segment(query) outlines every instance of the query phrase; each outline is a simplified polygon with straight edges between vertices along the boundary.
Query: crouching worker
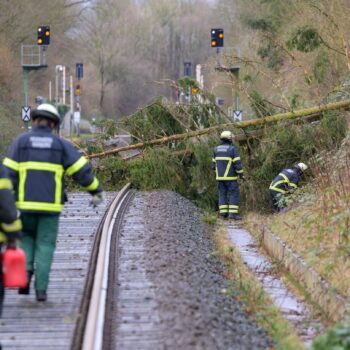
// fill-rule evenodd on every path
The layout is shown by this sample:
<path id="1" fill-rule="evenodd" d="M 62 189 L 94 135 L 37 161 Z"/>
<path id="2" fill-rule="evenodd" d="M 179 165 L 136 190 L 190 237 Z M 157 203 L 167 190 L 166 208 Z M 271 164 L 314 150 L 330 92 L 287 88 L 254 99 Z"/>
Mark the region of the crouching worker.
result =
<path id="1" fill-rule="evenodd" d="M 269 189 L 270 196 L 272 203 L 274 212 L 280 212 L 284 210 L 287 206 L 286 197 L 294 191 L 298 186 L 299 181 L 301 177 L 305 171 L 309 167 L 303 163 L 299 163 L 294 166 L 295 167 L 284 169 L 279 173 L 271 183 Z"/>
<path id="2" fill-rule="evenodd" d="M 12 191 L 12 186 L 11 181 L 7 178 L 6 173 L 4 166 L 0 162 L 0 253 L 1 253 L 4 243 L 15 245 L 17 238 L 19 238 L 22 226 L 21 222 L 18 218 L 16 206 L 14 197 Z M 4 298 L 3 269 L 2 264 L 2 255 L 0 255 L 0 316 L 1 318 Z"/>
<path id="3" fill-rule="evenodd" d="M 17 137 L 13 143 L 8 156 L 4 159 L 3 163 L 8 169 L 15 191 L 18 209 L 20 210 L 23 227 L 23 236 L 20 240 L 20 246 L 25 250 L 28 279 L 27 287 L 19 289 L 19 294 L 30 294 L 30 279 L 34 273 L 35 281 L 36 299 L 41 302 L 46 300 L 50 273 L 57 237 L 60 211 L 62 211 L 65 197 L 63 179 L 64 175 L 70 176 L 93 196 L 92 201 L 94 205 L 98 205 L 102 200 L 102 189 L 97 178 L 93 176 L 90 164 L 69 142 L 60 138 L 54 131 L 58 128 L 60 121 L 60 116 L 56 108 L 49 104 L 42 104 L 36 109 L 31 112 L 33 126 L 32 130 Z"/>
<path id="4" fill-rule="evenodd" d="M 221 142 L 220 146 L 215 147 L 212 162 L 212 167 L 216 172 L 216 179 L 218 184 L 219 198 L 219 213 L 223 218 L 227 218 L 235 220 L 241 220 L 239 213 L 239 204 L 240 200 L 238 178 L 243 179 L 243 170 L 238 151 L 232 144 L 233 136 L 231 131 L 223 131 L 220 136 Z"/>

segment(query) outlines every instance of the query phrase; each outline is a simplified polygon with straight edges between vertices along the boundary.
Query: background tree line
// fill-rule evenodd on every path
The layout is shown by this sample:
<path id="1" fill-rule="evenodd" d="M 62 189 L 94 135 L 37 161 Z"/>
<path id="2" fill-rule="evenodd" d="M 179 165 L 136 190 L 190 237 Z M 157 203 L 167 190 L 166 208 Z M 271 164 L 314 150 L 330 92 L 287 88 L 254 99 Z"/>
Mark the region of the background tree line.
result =
<path id="1" fill-rule="evenodd" d="M 54 68 L 57 63 L 68 67 L 67 73 L 74 75 L 75 62 L 84 62 L 85 75 L 82 81 L 82 103 L 84 116 L 116 119 L 132 113 L 159 95 L 174 99 L 174 84 L 183 74 L 183 61 L 192 61 L 193 71 L 197 62 L 204 66 L 205 88 L 231 102 L 234 90 L 239 89 L 245 115 L 254 114 L 260 116 L 315 104 L 348 96 L 350 62 L 348 44 L 350 27 L 347 20 L 350 10 L 350 4 L 345 0 L 298 0 L 291 2 L 280 0 L 219 0 L 215 1 L 203 0 L 54 0 L 50 1 L 36 0 L 0 0 L 0 9 L 0 125 L 5 137 L 2 142 L 18 132 L 21 125 L 19 118 L 22 101 L 21 88 L 20 44 L 35 44 L 37 25 L 50 23 L 52 42 L 47 52 L 48 68 L 30 73 L 30 104 L 34 105 L 34 96 L 39 95 L 48 96 L 48 81 L 54 81 Z M 210 45 L 210 30 L 214 27 L 222 27 L 225 31 L 225 46 L 219 58 L 223 65 L 240 65 L 240 79 L 214 70 L 218 59 Z"/>

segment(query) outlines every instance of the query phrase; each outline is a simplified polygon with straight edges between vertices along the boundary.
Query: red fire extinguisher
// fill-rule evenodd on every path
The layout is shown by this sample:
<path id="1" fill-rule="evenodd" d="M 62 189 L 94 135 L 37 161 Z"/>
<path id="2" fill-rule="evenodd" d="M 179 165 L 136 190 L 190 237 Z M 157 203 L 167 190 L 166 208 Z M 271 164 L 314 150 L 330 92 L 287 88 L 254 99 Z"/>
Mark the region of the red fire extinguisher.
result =
<path id="1" fill-rule="evenodd" d="M 15 246 L 7 246 L 6 250 L 2 253 L 3 265 L 3 283 L 5 288 L 22 288 L 26 287 L 27 283 L 26 263 L 25 259 L 25 255 L 24 251 L 20 248 Z"/>

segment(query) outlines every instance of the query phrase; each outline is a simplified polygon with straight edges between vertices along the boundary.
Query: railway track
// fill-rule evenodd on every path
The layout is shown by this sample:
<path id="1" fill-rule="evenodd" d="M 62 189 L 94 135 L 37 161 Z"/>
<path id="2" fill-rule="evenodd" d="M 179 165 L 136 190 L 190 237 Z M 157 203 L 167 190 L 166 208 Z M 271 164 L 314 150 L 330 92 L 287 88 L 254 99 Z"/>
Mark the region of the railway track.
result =
<path id="1" fill-rule="evenodd" d="M 33 293 L 29 296 L 18 295 L 16 291 L 10 290 L 6 296 L 3 319 L 0 328 L 0 339 L 4 350 L 116 350 L 211 349 L 259 350 L 269 348 L 273 343 L 266 334 L 245 315 L 239 303 L 221 291 L 228 287 L 220 261 L 212 256 L 212 246 L 206 236 L 200 213 L 191 203 L 175 193 L 165 191 L 144 193 L 132 191 L 127 186 L 117 193 L 108 193 L 105 203 L 96 209 L 88 206 L 90 195 L 80 193 L 70 194 L 70 200 L 61 216 L 59 237 L 53 265 L 48 293 L 47 303 L 36 303 Z"/>
<path id="2" fill-rule="evenodd" d="M 108 247 L 104 232 L 107 228 L 106 223 L 110 224 L 114 219 L 113 215 L 118 206 L 122 196 L 127 194 L 129 188 L 125 188 L 117 194 L 113 193 L 107 193 L 105 202 L 95 209 L 89 206 L 90 195 L 83 193 L 70 194 L 70 198 L 60 218 L 60 227 L 56 250 L 53 263 L 48 292 L 48 301 L 44 303 L 36 303 L 32 284 L 32 293 L 28 296 L 18 295 L 16 290 L 7 290 L 3 315 L 0 328 L 0 339 L 3 349 L 28 350 L 34 349 L 59 350 L 74 348 L 79 349 L 81 344 L 76 348 L 77 332 L 81 332 L 82 320 L 89 319 L 85 314 L 88 307 L 85 300 L 90 300 L 95 303 L 97 298 L 94 293 L 91 293 L 91 299 L 86 297 L 88 288 L 96 287 L 90 281 L 95 280 L 101 280 L 92 276 L 95 269 L 99 278 L 101 262 L 97 261 L 96 256 L 101 260 L 104 254 L 97 254 L 101 248 L 101 243 Z M 94 349 L 88 344 L 86 348 Z M 100 290 L 105 291 L 103 286 Z"/>

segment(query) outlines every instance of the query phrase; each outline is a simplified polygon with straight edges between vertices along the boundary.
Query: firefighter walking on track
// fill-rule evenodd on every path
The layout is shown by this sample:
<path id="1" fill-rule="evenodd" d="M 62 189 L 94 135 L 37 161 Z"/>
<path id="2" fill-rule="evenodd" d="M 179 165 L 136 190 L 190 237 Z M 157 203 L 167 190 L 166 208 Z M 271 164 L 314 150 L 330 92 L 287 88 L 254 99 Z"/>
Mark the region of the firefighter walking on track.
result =
<path id="1" fill-rule="evenodd" d="M 214 151 L 212 163 L 212 168 L 215 169 L 218 186 L 219 196 L 219 213 L 223 218 L 227 218 L 235 220 L 241 220 L 239 213 L 239 204 L 240 200 L 239 193 L 239 186 L 238 179 L 244 179 L 243 170 L 238 150 L 232 145 L 233 135 L 230 131 L 223 131 L 220 136 L 222 143 L 218 146 L 214 148 Z"/>
<path id="2" fill-rule="evenodd" d="M 20 219 L 18 217 L 15 201 L 12 191 L 13 187 L 11 181 L 7 178 L 6 174 L 6 170 L 4 166 L 0 163 L 0 253 L 5 242 L 9 244 L 15 244 L 16 239 L 19 237 L 22 227 Z M 2 256 L 0 255 L 0 318 L 2 314 L 2 309 L 4 297 L 3 271 L 2 264 Z"/>
<path id="3" fill-rule="evenodd" d="M 30 294 L 30 279 L 34 273 L 35 280 L 36 300 L 41 301 L 47 300 L 47 291 L 51 266 L 57 238 L 59 219 L 65 200 L 64 184 L 63 179 L 65 175 L 70 176 L 93 196 L 92 201 L 93 205 L 98 205 L 103 199 L 103 191 L 98 180 L 93 174 L 89 162 L 67 141 L 59 137 L 54 131 L 58 128 L 60 121 L 60 116 L 56 108 L 49 104 L 41 104 L 37 109 L 32 111 L 31 116 L 33 123 L 32 131 L 23 134 L 16 138 L 7 157 L 3 160 L 3 164 L 8 168 L 15 192 L 17 206 L 21 213 L 23 228 L 23 236 L 20 240 L 21 247 L 25 250 L 28 278 L 28 286 L 19 289 L 19 294 Z"/>

